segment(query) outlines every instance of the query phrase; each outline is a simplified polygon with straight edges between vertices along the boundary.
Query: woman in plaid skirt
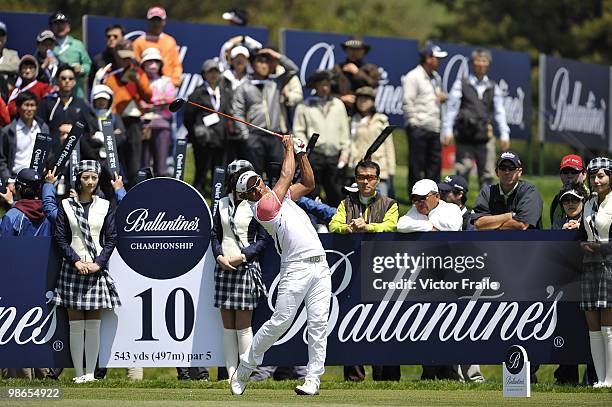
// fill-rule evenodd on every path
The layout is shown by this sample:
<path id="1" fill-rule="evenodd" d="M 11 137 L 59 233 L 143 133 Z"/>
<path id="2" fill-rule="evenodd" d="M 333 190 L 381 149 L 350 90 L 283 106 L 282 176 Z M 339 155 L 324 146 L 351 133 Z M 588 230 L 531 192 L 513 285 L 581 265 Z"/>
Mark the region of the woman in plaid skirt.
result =
<path id="1" fill-rule="evenodd" d="M 93 381 L 99 350 L 101 309 L 111 309 L 121 304 L 112 279 L 107 271 L 107 264 L 115 246 L 116 234 L 114 222 L 114 210 L 110 202 L 97 196 L 101 167 L 97 161 L 83 160 L 75 168 L 77 197 L 65 199 L 60 204 L 57 216 L 55 236 L 63 256 L 63 262 L 52 302 L 67 309 L 69 320 L 71 356 L 75 370 L 75 382 L 80 383 Z M 83 355 L 85 355 L 85 375 L 83 371 Z"/>
<path id="2" fill-rule="evenodd" d="M 239 355 L 245 352 L 250 346 L 253 336 L 251 325 L 252 312 L 256 308 L 261 296 L 267 296 L 261 277 L 259 257 L 264 248 L 267 234 L 263 228 L 255 219 L 247 201 L 240 200 L 234 190 L 234 186 L 239 175 L 253 168 L 249 161 L 237 160 L 229 164 L 227 171 L 228 178 L 226 196 L 219 201 L 213 224 L 211 237 L 212 249 L 217 262 L 215 270 L 215 307 L 220 308 L 224 329 L 224 350 L 228 374 L 230 378 L 237 367 Z"/>
<path id="3" fill-rule="evenodd" d="M 612 160 L 604 157 L 599 157 L 591 160 L 587 168 L 590 188 L 594 193 L 593 197 L 585 203 L 583 211 L 583 220 L 580 227 L 583 241 L 581 245 L 584 251 L 583 270 L 581 277 L 582 300 L 580 306 L 585 312 L 589 335 L 591 352 L 598 380 L 593 387 L 612 387 L 612 249 L 610 237 L 612 230 L 612 201 L 611 186 Z"/>

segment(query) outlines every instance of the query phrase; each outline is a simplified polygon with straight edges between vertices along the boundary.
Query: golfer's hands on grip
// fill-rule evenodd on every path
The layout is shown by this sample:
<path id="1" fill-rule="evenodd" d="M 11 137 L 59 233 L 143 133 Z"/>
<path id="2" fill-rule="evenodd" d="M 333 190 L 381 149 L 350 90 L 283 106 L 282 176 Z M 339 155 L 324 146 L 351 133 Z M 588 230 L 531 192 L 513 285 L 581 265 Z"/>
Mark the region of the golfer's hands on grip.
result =
<path id="1" fill-rule="evenodd" d="M 303 141 L 296 137 L 294 137 L 293 140 L 294 153 L 297 155 L 301 154 L 306 153 L 306 145 Z"/>

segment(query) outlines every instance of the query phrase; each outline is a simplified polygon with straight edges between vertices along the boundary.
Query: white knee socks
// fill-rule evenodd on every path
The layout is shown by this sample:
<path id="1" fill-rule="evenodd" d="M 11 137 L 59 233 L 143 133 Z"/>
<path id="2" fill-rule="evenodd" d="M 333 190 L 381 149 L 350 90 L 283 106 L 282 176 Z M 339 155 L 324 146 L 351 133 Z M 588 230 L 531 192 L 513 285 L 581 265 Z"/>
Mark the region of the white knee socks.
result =
<path id="1" fill-rule="evenodd" d="M 248 327 L 237 331 L 239 357 L 249 351 L 253 338 L 252 328 Z"/>
<path id="2" fill-rule="evenodd" d="M 238 353 L 238 344 L 236 332 L 238 332 L 234 329 L 224 329 L 224 334 L 223 338 L 224 348 L 224 354 L 226 362 L 226 367 L 228 372 L 228 376 L 231 378 L 235 371 L 237 367 L 239 354 Z"/>
<path id="3" fill-rule="evenodd" d="M 75 377 L 83 376 L 83 360 L 84 348 L 85 320 L 74 320 L 69 322 L 69 341 L 71 356 L 75 372 Z"/>
<path id="4" fill-rule="evenodd" d="M 605 368 L 601 377 L 599 377 L 599 372 L 597 372 L 598 376 L 599 382 L 604 382 L 607 384 L 612 385 L 612 326 L 601 326 L 601 330 L 603 346 L 605 358 Z"/>
<path id="5" fill-rule="evenodd" d="M 100 320 L 85 320 L 85 354 L 86 362 L 85 366 L 86 374 L 93 374 L 97 364 L 100 342 Z"/>

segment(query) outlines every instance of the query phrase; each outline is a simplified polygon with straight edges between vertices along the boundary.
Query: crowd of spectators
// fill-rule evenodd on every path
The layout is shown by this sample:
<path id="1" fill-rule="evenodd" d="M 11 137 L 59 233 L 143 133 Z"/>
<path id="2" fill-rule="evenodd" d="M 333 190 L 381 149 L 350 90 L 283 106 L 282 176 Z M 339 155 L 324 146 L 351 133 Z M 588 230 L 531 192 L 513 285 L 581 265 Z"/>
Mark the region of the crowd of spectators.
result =
<path id="1" fill-rule="evenodd" d="M 499 86 L 485 75 L 493 61 L 489 51 L 477 48 L 471 56 L 473 74 L 456 80 L 448 96 L 442 91 L 438 65 L 448 53 L 429 41 L 420 51 L 420 63 L 404 77 L 404 113 L 409 150 L 408 183 L 412 208 L 402 215 L 391 191 L 397 163 L 392 137 L 387 140 L 372 157 L 364 160 L 366 150 L 388 123 L 388 117 L 375 109 L 379 67 L 364 60 L 371 47 L 361 37 L 351 37 L 341 44 L 347 59 L 328 71 L 315 71 L 307 80 L 308 95 L 303 94 L 296 63 L 272 47 L 267 47 L 247 36 L 237 36 L 224 43 L 219 56 L 202 61 L 202 83 L 188 96 L 190 101 L 279 133 L 292 133 L 306 144 L 315 133 L 320 136 L 310 156 L 318 189 L 298 202 L 320 227 L 332 233 L 426 232 L 445 231 L 542 229 L 543 201 L 536 187 L 522 178 L 523 164 L 517 153 L 510 151 L 509 133 Z M 70 36 L 70 20 L 61 11 L 53 14 L 37 36 L 34 54 L 21 56 L 4 47 L 9 29 L 0 21 L 0 176 L 6 190 L 0 191 L 2 204 L 9 208 L 0 225 L 1 236 L 56 235 L 64 255 L 63 276 L 53 301 L 70 309 L 71 350 L 80 381 L 92 381 L 99 344 L 99 309 L 120 305 L 114 287 L 104 268 L 114 241 L 112 207 L 136 183 L 139 169 L 151 166 L 156 177 L 168 175 L 167 159 L 173 151 L 172 115 L 168 108 L 181 84 L 182 67 L 175 39 L 165 31 L 166 11 L 156 5 L 145 14 L 149 23 L 146 33 L 130 42 L 120 24 L 106 27 L 106 48 L 91 60 L 82 42 Z M 235 372 L 238 355 L 251 344 L 251 313 L 265 292 L 257 259 L 265 243 L 265 231 L 255 225 L 247 205 L 231 188 L 236 177 L 250 168 L 273 180 L 284 151 L 276 138 L 237 121 L 188 105 L 184 114 L 184 125 L 195 156 L 195 187 L 203 192 L 216 166 L 228 167 L 229 187 L 214 220 L 213 249 L 218 266 L 215 272 L 215 305 L 221 309 L 228 374 Z M 579 155 L 568 155 L 560 163 L 561 188 L 549 211 L 554 229 L 578 229 L 584 238 L 585 266 L 582 309 L 586 312 L 594 364 L 588 381 L 612 385 L 612 321 L 610 289 L 598 289 L 612 284 L 606 248 L 612 218 L 606 210 L 609 203 L 611 161 L 605 158 L 594 159 L 586 169 Z M 37 133 L 50 134 L 52 141 L 51 159 L 56 156 L 75 122 L 86 125 L 80 143 L 81 169 L 74 184 L 67 169 L 39 173 L 29 168 Z M 93 310 L 62 299 L 62 290 L 74 283 L 68 276 L 102 274 L 104 296 L 98 299 Z M 424 367 L 423 379 L 484 380 L 478 365 Z M 108 174 L 101 120 L 111 120 L 119 152 L 121 174 Z M 456 175 L 440 180 L 441 148 L 455 141 L 457 145 Z M 89 211 L 96 210 L 95 237 L 82 231 L 84 242 L 69 242 L 70 231 Z M 478 167 L 480 190 L 474 208 L 465 207 L 473 159 Z M 399 380 L 400 366 L 373 366 L 375 380 Z M 561 382 L 578 382 L 576 367 L 560 367 L 556 378 Z M 364 380 L 364 366 L 346 366 L 346 380 Z M 223 16 L 235 24 L 246 24 L 245 14 L 235 10 Z M 179 369 L 179 378 L 206 378 L 208 373 L 183 371 Z M 502 153 L 496 154 L 494 128 L 500 132 Z M 92 341 L 82 340 L 85 331 L 94 333 Z M 598 195 L 589 199 L 589 189 Z"/>

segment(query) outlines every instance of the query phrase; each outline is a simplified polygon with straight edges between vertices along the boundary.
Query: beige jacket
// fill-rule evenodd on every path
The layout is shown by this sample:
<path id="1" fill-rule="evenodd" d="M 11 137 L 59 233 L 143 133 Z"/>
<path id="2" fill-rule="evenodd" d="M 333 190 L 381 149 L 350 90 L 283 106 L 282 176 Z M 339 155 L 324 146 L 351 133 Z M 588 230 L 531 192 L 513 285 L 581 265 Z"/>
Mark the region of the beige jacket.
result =
<path id="1" fill-rule="evenodd" d="M 319 133 L 319 138 L 314 151 L 327 156 L 333 156 L 339 154 L 342 156 L 348 156 L 350 152 L 350 138 L 349 119 L 343 103 L 338 98 L 332 97 L 324 101 L 317 97 L 312 97 L 297 105 L 295 112 L 293 128 L 294 135 L 307 144 L 313 133 Z"/>
<path id="2" fill-rule="evenodd" d="M 405 121 L 406 125 L 425 128 L 427 130 L 436 132 L 440 131 L 441 114 L 440 105 L 436 92 L 441 90 L 441 77 L 437 72 L 433 72 L 433 78 L 429 76 L 420 63 L 416 68 L 407 73 L 403 81 L 403 108 Z"/>
<path id="3" fill-rule="evenodd" d="M 358 162 L 362 160 L 367 150 L 384 128 L 389 125 L 387 116 L 381 113 L 376 113 L 369 117 L 363 118 L 359 115 L 354 116 L 351 122 L 351 141 L 350 168 L 354 169 Z M 371 160 L 377 163 L 381 168 L 380 178 L 385 180 L 394 175 L 396 171 L 396 164 L 395 149 L 393 141 L 393 136 L 389 135 L 385 141 L 372 156 Z"/>

